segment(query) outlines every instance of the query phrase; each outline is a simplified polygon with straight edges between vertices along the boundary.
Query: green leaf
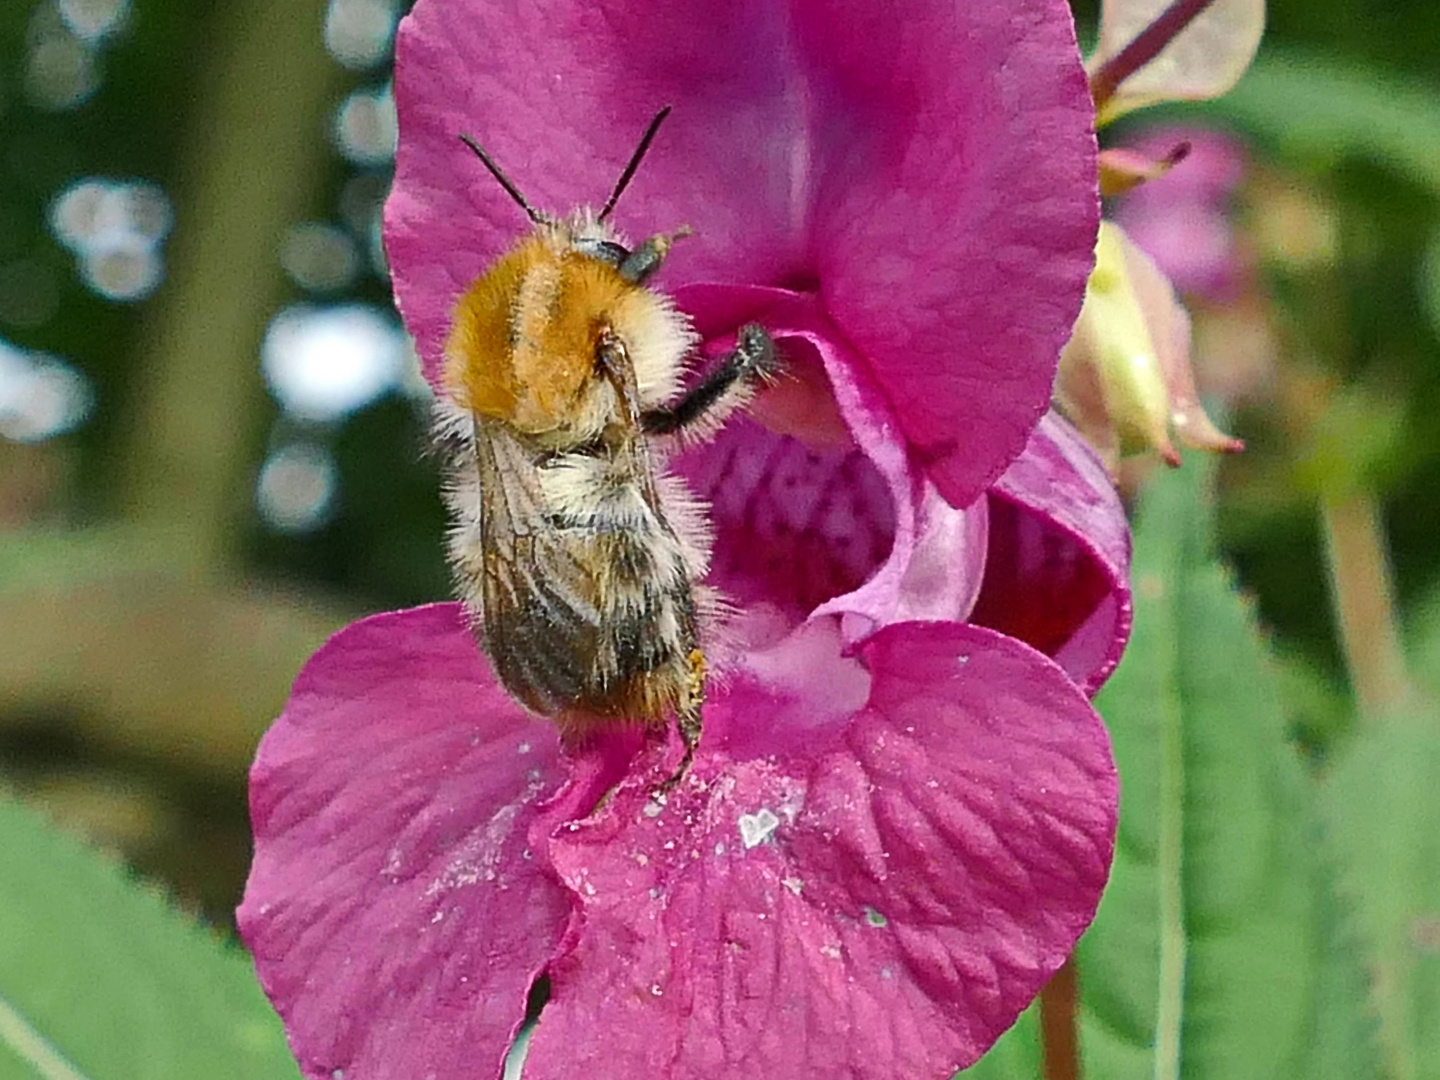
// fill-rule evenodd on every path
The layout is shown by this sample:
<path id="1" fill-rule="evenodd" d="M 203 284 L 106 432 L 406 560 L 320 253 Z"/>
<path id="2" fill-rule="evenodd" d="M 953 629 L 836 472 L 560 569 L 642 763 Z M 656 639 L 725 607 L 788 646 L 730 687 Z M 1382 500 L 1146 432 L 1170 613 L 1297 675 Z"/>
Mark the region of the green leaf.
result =
<path id="1" fill-rule="evenodd" d="M 1420 600 L 1409 617 L 1405 635 L 1408 659 L 1414 676 L 1432 699 L 1440 697 L 1440 588 L 1434 588 Z"/>
<path id="2" fill-rule="evenodd" d="M 1231 121 L 1282 152 L 1311 163 L 1327 164 L 1351 158 L 1365 158 L 1440 193 L 1440 98 L 1435 87 L 1390 75 L 1320 53 L 1280 52 L 1266 49 L 1234 90 L 1204 111 Z"/>
<path id="3" fill-rule="evenodd" d="M 1385 1076 L 1382 1066 L 1376 1018 L 1368 1002 L 1370 986 L 1364 954 L 1355 931 L 1353 910 L 1337 896 L 1339 873 L 1332 868 L 1329 854 L 1320 854 L 1316 859 L 1318 908 L 1320 934 L 1315 986 L 1317 1007 L 1310 1077 L 1314 1080 L 1354 1080 Z"/>
<path id="4" fill-rule="evenodd" d="M 0 800 L 0 850 L 5 854 L 0 876 L 0 1080 L 287 1080 L 298 1077 L 278 1020 L 259 989 L 247 958 L 165 906 L 164 902 L 26 808 Z"/>
<path id="5" fill-rule="evenodd" d="M 1210 552 L 1212 465 L 1189 458 L 1184 469 L 1158 478 L 1145 497 L 1136 538 L 1133 576 L 1136 598 L 1135 632 L 1124 661 L 1097 703 L 1111 730 L 1122 781 L 1121 821 L 1114 872 L 1095 924 L 1080 944 L 1078 959 L 1084 1015 L 1082 1037 L 1087 1075 L 1112 1080 L 1237 1080 L 1340 1075 L 1317 1052 L 1323 1036 L 1345 1041 L 1329 1051 L 1335 1060 L 1364 1060 L 1364 1042 L 1351 1053 L 1351 1022 L 1364 1003 L 1333 1001 L 1354 962 L 1332 947 L 1327 916 L 1329 884 L 1315 856 L 1316 828 L 1309 785 L 1296 750 L 1287 740 L 1285 709 L 1252 614 Z"/>
<path id="6" fill-rule="evenodd" d="M 1440 1079 L 1440 722 L 1433 708 L 1407 716 L 1392 716 L 1363 728 L 1336 762 L 1324 791 L 1324 810 L 1334 848 L 1341 860 L 1343 893 L 1354 909 L 1356 928 L 1375 969 L 1373 1001 L 1380 1019 L 1380 1039 L 1387 1073 L 1391 1080 Z"/>

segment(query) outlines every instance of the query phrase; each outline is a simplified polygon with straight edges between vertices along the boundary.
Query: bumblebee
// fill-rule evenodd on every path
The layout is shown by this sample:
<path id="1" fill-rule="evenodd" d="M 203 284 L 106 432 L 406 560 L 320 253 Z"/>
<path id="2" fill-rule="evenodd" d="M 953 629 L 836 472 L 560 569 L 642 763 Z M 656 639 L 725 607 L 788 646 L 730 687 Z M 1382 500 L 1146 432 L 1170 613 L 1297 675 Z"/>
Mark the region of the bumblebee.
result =
<path id="1" fill-rule="evenodd" d="M 701 583 L 708 569 L 711 541 L 705 508 L 664 465 L 677 440 L 712 435 L 778 368 L 772 337 L 757 324 L 741 328 L 734 349 L 687 389 L 683 386 L 698 340 L 690 322 L 667 297 L 646 286 L 686 227 L 628 246 L 607 220 L 669 112 L 668 106 L 653 119 L 600 212 L 581 207 L 562 219 L 535 210 L 477 141 L 460 137 L 529 218 L 534 229 L 466 289 L 456 304 L 444 355 L 435 434 L 448 459 L 449 553 L 461 597 L 498 679 L 523 706 L 558 721 L 563 739 L 573 745 L 602 725 L 630 722 L 660 728 L 673 717 L 686 749 L 665 790 L 685 776 L 699 741 L 707 672 L 702 640 L 724 604 Z"/>

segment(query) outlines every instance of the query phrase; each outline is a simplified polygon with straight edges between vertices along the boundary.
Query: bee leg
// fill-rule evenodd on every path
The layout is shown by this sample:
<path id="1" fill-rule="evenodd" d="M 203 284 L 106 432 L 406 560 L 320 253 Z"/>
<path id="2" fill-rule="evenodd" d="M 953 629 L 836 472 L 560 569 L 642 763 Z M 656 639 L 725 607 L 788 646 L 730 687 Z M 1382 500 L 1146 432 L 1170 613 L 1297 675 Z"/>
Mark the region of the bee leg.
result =
<path id="1" fill-rule="evenodd" d="M 618 270 L 622 278 L 634 284 L 642 284 L 659 269 L 675 240 L 690 236 L 694 231 L 688 226 L 683 226 L 672 233 L 652 235 L 626 255 L 619 265 Z"/>
<path id="2" fill-rule="evenodd" d="M 632 424 L 640 424 L 642 420 L 639 403 L 639 393 L 632 364 L 626 354 L 624 343 L 608 326 L 601 333 L 597 351 L 597 358 L 600 368 L 613 387 Z"/>
<path id="3" fill-rule="evenodd" d="M 672 775 L 660 784 L 655 791 L 655 796 L 664 796 L 676 787 L 687 775 L 692 765 L 701 734 L 701 721 L 699 709 L 682 711 L 677 718 L 677 727 L 685 745 L 685 749 L 681 759 Z"/>
<path id="4" fill-rule="evenodd" d="M 706 661 L 702 651 L 697 648 L 692 650 L 687 658 L 688 680 L 686 699 L 677 710 L 677 729 L 686 748 L 674 773 L 657 788 L 654 794 L 658 797 L 664 796 L 686 777 L 692 764 L 702 733 L 701 704 L 703 700 L 706 671 Z"/>
<path id="5" fill-rule="evenodd" d="M 664 435 L 681 431 L 700 421 L 709 426 L 721 423 L 726 415 L 747 401 L 755 381 L 773 377 L 779 370 L 774 343 L 768 332 L 757 324 L 748 324 L 740 329 L 735 349 L 724 357 L 714 369 L 672 405 L 645 411 L 641 417 L 642 426 L 648 434 Z"/>

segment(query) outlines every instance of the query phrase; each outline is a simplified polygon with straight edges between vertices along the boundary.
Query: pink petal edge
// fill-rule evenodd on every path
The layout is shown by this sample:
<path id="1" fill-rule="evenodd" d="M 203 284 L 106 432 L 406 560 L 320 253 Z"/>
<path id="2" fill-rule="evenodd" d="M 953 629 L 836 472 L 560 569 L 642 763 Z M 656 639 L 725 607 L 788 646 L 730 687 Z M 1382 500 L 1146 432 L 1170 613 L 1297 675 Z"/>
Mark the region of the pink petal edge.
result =
<path id="1" fill-rule="evenodd" d="M 587 813 L 624 764 L 617 760 L 600 777 L 579 769 L 567 785 L 554 727 L 528 716 L 494 683 L 457 604 L 445 604 L 369 617 L 337 633 L 303 668 L 285 711 L 263 740 L 250 780 L 256 854 L 237 919 L 265 990 L 281 1015 L 301 1068 L 311 1078 L 498 1074 L 505 1054 L 523 1019 L 530 983 L 556 953 L 572 915 L 573 898 L 529 851 L 528 831 L 539 822 Z"/>
<path id="2" fill-rule="evenodd" d="M 892 411 L 866 365 L 855 356 L 813 296 L 775 289 L 700 285 L 681 289 L 679 299 L 696 313 L 697 327 L 708 341 L 725 337 L 743 322 L 759 321 L 770 328 L 788 368 L 778 387 L 802 403 L 791 410 L 763 396 L 753 411 L 772 431 L 752 421 L 734 421 L 716 440 L 689 450 L 676 461 L 677 469 L 708 502 L 717 538 L 717 564 L 711 580 L 747 604 L 787 598 L 796 589 L 795 602 L 781 605 L 800 617 L 843 615 L 846 637 L 851 643 L 892 622 L 922 619 L 964 621 L 980 590 L 986 557 L 987 505 L 983 499 L 961 511 L 950 506 L 912 463 Z M 803 362 L 802 347 L 812 351 L 819 363 Z M 824 445 L 839 432 L 839 446 Z"/>

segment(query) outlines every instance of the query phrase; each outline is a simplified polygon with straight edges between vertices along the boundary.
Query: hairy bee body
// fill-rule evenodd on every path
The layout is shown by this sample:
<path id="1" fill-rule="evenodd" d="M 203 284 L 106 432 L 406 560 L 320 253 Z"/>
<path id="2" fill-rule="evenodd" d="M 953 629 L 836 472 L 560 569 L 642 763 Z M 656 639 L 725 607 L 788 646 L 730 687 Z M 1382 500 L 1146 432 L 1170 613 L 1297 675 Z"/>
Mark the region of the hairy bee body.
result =
<path id="1" fill-rule="evenodd" d="M 580 739 L 593 725 L 617 721 L 662 724 L 673 714 L 691 752 L 698 738 L 705 669 L 701 640 L 714 603 L 699 582 L 706 572 L 710 546 L 704 512 L 679 481 L 664 470 L 662 434 L 679 431 L 704 414 L 708 425 L 747 398 L 753 375 L 766 376 L 774 363 L 769 338 L 756 326 L 722 370 L 676 400 L 696 335 L 666 298 L 642 285 L 670 242 L 657 236 L 631 253 L 604 224 L 582 210 L 564 222 L 547 219 L 467 290 L 457 304 L 446 351 L 436 436 L 450 455 L 451 558 L 458 584 L 498 678 L 522 705 L 558 720 L 565 735 Z"/>

